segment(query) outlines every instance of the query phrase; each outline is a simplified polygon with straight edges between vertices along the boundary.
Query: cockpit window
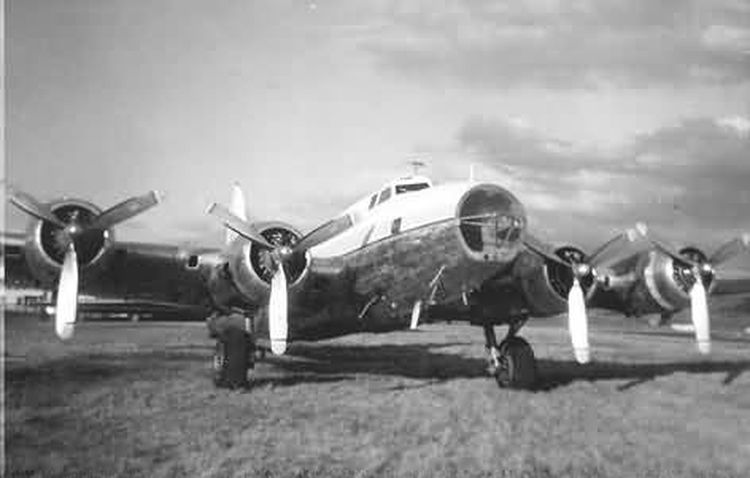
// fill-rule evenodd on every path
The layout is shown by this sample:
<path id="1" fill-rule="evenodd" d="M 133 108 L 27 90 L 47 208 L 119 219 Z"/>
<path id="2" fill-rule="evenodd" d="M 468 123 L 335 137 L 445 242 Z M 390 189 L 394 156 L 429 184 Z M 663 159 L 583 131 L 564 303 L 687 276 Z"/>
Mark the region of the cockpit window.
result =
<path id="1" fill-rule="evenodd" d="M 424 183 L 415 183 L 411 184 L 404 184 L 396 185 L 396 194 L 401 194 L 403 193 L 416 191 L 428 188 L 430 184 Z"/>
<path id="2" fill-rule="evenodd" d="M 389 199 L 391 195 L 391 191 L 390 187 L 388 187 L 381 191 L 378 202 L 378 204 L 380 204 Z"/>
<path id="3" fill-rule="evenodd" d="M 369 209 L 371 209 L 375 206 L 377 202 L 378 195 L 377 193 L 372 195 L 369 205 Z"/>

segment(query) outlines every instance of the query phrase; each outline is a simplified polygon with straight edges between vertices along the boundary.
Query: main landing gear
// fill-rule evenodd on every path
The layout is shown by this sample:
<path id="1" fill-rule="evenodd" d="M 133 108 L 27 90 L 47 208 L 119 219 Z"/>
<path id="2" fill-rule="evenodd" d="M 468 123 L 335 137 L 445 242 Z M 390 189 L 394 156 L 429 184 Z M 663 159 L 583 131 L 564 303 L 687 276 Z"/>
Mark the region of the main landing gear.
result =
<path id="1" fill-rule="evenodd" d="M 488 355 L 488 371 L 496 380 L 499 386 L 503 388 L 528 389 L 535 384 L 537 376 L 536 362 L 533 351 L 528 342 L 516 334 L 526 321 L 522 319 L 509 324 L 507 335 L 498 346 L 494 325 L 487 323 L 483 325 Z"/>
<path id="2" fill-rule="evenodd" d="M 208 318 L 209 336 L 216 339 L 212 365 L 212 374 L 214 383 L 217 387 L 235 389 L 248 387 L 249 383 L 247 378 L 248 370 L 254 368 L 254 357 L 255 347 L 252 329 L 252 321 L 241 312 L 234 312 L 227 315 L 219 315 Z"/>

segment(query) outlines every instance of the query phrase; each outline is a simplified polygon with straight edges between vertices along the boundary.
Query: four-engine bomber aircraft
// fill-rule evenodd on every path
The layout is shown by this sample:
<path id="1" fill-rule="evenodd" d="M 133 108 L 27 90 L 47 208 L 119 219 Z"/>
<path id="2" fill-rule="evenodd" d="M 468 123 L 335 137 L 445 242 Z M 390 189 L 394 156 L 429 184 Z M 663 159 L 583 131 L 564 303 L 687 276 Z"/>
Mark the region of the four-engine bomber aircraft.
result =
<path id="1" fill-rule="evenodd" d="M 529 234 L 524 207 L 512 193 L 497 184 L 468 181 L 434 185 L 425 177 L 416 175 L 392 181 L 306 235 L 282 221 L 248 223 L 242 191 L 235 184 L 230 209 L 214 203 L 207 210 L 229 229 L 225 249 L 186 251 L 180 247 L 115 241 L 113 227 L 159 203 L 157 192 L 131 198 L 105 211 L 86 201 L 66 198 L 43 204 L 21 190 L 9 189 L 10 202 L 33 217 L 22 248 L 26 266 L 37 282 L 56 289 L 55 330 L 61 339 L 73 336 L 79 289 L 89 294 L 206 307 L 210 335 L 216 339 L 214 362 L 216 384 L 234 387 L 244 383 L 253 364 L 255 345 L 269 343 L 273 354 L 284 354 L 288 341 L 317 339 L 355 332 L 416 327 L 425 312 L 433 319 L 466 320 L 484 329 L 490 372 L 501 386 L 530 387 L 536 379 L 536 364 L 531 346 L 517 334 L 529 317 L 546 317 L 567 311 L 575 358 L 582 363 L 590 361 L 586 306 L 606 308 L 632 315 L 659 313 L 667 320 L 675 311 L 690 306 L 699 350 L 705 354 L 711 349 L 706 294 L 716 287 L 715 267 L 748 248 L 748 234 L 724 244 L 710 258 L 693 246 L 678 250 L 650 234 L 642 224 L 610 240 L 590 256 L 574 246 L 553 248 Z M 494 327 L 508 324 L 507 336 L 498 344 Z"/>

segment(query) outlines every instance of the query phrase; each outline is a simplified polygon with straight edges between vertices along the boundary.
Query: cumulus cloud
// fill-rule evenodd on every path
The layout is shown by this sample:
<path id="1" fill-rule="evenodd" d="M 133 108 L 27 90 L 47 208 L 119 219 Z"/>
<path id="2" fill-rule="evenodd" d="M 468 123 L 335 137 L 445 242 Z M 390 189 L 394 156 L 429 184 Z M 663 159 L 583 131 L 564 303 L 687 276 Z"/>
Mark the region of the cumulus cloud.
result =
<path id="1" fill-rule="evenodd" d="M 423 80 L 449 80 L 472 86 L 507 87 L 532 85 L 557 88 L 582 88 L 609 85 L 631 87 L 684 84 L 729 84 L 747 81 L 750 74 L 750 11 L 745 3 L 728 0 L 706 2 L 637 0 L 633 1 L 605 0 L 551 1 L 490 1 L 454 0 L 438 3 L 423 1 L 401 2 L 381 13 L 389 22 L 374 35 L 364 38 L 362 44 L 383 66 Z"/>
<path id="2" fill-rule="evenodd" d="M 501 119 L 470 118 L 457 135 L 461 146 L 467 151 L 471 151 L 487 166 L 510 176 L 521 185 L 517 191 L 542 229 L 587 240 L 580 227 L 600 235 L 632 224 L 637 221 L 645 221 L 665 230 L 678 229 L 681 235 L 700 236 L 715 239 L 750 229 L 750 161 L 747 156 L 750 149 L 750 139 L 744 129 L 749 119 L 737 116 L 731 120 L 702 118 L 692 119 L 637 136 L 617 151 L 606 156 L 547 137 L 531 128 L 520 128 L 512 122 Z M 549 143 L 566 145 L 562 150 L 546 148 Z"/>

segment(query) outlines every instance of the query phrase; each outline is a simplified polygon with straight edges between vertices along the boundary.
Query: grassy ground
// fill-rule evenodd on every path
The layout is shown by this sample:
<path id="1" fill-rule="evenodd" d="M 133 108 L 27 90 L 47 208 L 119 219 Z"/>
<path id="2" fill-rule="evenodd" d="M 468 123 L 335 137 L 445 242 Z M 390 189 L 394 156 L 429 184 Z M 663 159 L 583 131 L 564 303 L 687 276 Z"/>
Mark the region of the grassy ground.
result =
<path id="1" fill-rule="evenodd" d="M 240 392 L 216 390 L 208 382 L 211 347 L 202 324 L 119 323 L 82 325 L 72 344 L 60 344 L 53 337 L 51 324 L 28 318 L 10 317 L 6 323 L 6 476 L 301 476 L 422 476 L 426 477 L 469 476 L 750 476 L 750 340 L 736 331 L 750 325 L 750 315 L 731 306 L 715 318 L 720 329 L 711 358 L 698 357 L 690 338 L 628 322 L 617 325 L 605 317 L 592 316 L 595 363 L 583 367 L 572 362 L 563 319 L 534 322 L 522 334 L 534 345 L 542 375 L 538 389 L 532 392 L 500 390 L 485 376 L 481 330 L 462 325 L 429 325 L 420 331 L 377 335 L 363 334 L 292 347 L 293 357 L 276 358 L 258 367 L 253 390 Z"/>

